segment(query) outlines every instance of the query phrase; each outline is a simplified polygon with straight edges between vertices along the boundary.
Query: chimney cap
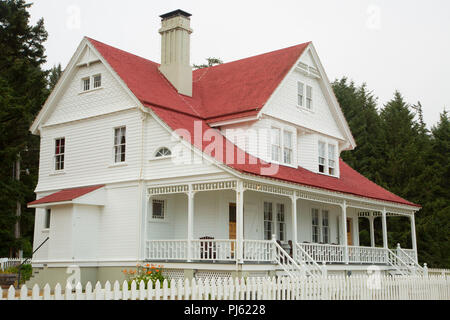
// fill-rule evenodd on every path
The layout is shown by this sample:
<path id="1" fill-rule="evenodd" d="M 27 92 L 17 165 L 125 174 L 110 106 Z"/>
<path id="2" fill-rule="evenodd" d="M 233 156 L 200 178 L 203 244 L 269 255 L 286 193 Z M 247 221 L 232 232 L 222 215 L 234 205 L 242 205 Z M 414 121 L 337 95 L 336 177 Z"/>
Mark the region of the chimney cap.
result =
<path id="1" fill-rule="evenodd" d="M 177 9 L 177 10 L 161 15 L 160 14 L 160 18 L 165 19 L 171 18 L 177 16 L 184 16 L 188 18 L 193 15 L 191 14 L 186 12 L 180 9 Z"/>

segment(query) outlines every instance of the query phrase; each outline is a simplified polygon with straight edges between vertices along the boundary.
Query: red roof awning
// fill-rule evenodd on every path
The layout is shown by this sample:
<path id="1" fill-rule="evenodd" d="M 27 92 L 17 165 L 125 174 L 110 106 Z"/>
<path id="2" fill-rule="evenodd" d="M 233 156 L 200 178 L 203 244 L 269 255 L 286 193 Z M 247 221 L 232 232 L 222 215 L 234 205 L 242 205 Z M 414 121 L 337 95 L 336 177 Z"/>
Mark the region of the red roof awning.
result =
<path id="1" fill-rule="evenodd" d="M 55 203 L 68 202 L 78 198 L 89 193 L 101 188 L 105 185 L 98 185 L 96 186 L 83 187 L 79 188 L 65 189 L 29 203 L 28 204 L 29 207 L 32 206 L 47 204 L 48 205 Z"/>

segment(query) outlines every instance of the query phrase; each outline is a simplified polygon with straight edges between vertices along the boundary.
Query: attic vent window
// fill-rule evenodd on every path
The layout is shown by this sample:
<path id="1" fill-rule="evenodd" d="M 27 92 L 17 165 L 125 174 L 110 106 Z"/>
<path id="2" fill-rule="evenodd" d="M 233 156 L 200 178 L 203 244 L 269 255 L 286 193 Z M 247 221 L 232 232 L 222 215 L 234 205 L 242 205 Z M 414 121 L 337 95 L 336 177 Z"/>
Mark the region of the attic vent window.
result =
<path id="1" fill-rule="evenodd" d="M 82 79 L 81 87 L 82 93 L 92 91 L 96 89 L 101 89 L 102 87 L 102 75 L 100 74 L 98 74 L 93 76 L 82 78 Z"/>
<path id="2" fill-rule="evenodd" d="M 172 155 L 171 150 L 165 147 L 163 147 L 159 149 L 158 150 L 155 155 L 155 157 L 159 158 L 160 157 L 168 157 Z"/>

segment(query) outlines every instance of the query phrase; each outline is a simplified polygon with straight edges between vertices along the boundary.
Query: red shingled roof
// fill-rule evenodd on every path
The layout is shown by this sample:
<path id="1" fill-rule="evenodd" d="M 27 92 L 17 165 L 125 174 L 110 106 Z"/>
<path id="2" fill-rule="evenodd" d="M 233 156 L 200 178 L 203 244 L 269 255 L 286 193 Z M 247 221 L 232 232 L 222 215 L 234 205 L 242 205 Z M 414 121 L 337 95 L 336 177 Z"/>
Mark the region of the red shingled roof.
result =
<path id="1" fill-rule="evenodd" d="M 208 123 L 256 115 L 309 44 L 307 43 L 213 67 L 193 71 L 193 98 L 178 94 L 175 89 L 158 70 L 158 64 L 107 45 L 92 39 L 88 39 L 96 48 L 139 100 L 148 107 L 173 130 L 180 129 L 188 130 L 194 138 L 195 123 L 205 131 L 211 128 Z M 213 151 L 209 152 L 207 148 L 210 142 L 202 140 L 190 142 L 199 149 L 232 168 L 241 172 L 318 188 L 350 194 L 364 197 L 420 207 L 388 191 L 367 179 L 349 166 L 340 159 L 340 179 L 312 172 L 301 167 L 295 168 L 280 165 L 276 174 L 263 174 L 263 170 L 271 165 L 240 150 L 217 131 L 216 140 L 223 144 L 222 155 L 226 149 L 234 149 L 234 161 L 227 161 Z M 244 153 L 245 160 L 242 165 L 236 161 L 238 152 Z"/>
<path id="2" fill-rule="evenodd" d="M 35 201 L 28 203 L 29 207 L 31 205 L 47 204 L 51 203 L 64 202 L 71 201 L 91 192 L 101 188 L 105 185 L 97 185 L 99 186 L 94 186 L 78 188 L 66 189 L 52 194 Z"/>

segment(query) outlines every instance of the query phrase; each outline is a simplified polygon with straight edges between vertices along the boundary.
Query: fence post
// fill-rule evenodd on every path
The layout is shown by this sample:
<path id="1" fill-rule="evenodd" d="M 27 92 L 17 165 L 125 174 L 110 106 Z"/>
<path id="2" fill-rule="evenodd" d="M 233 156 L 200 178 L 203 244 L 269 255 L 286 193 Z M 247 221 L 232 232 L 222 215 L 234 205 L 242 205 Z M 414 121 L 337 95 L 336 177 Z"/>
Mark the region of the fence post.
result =
<path id="1" fill-rule="evenodd" d="M 424 276 L 427 277 L 428 277 L 428 270 L 427 263 L 424 263 Z"/>
<path id="2" fill-rule="evenodd" d="M 322 276 L 325 280 L 327 277 L 327 271 L 326 262 L 324 261 L 323 260 L 321 268 L 322 272 Z"/>

